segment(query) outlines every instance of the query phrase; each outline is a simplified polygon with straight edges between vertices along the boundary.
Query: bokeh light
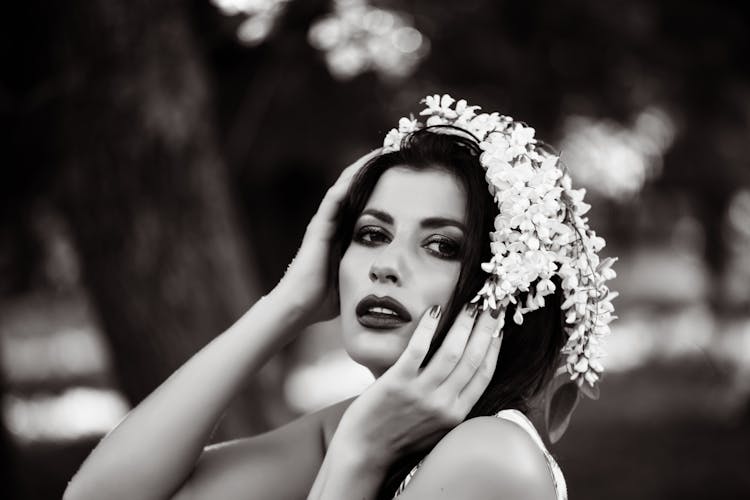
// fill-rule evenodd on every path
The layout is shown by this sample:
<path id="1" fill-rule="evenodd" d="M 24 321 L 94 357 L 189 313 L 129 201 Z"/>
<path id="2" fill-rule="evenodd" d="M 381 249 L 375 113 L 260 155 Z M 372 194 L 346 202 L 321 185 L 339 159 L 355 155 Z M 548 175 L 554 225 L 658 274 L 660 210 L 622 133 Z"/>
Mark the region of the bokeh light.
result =
<path id="1" fill-rule="evenodd" d="M 385 79 L 399 79 L 407 76 L 415 70 L 416 66 L 429 52 L 429 42 L 420 31 L 410 24 L 409 18 L 404 14 L 396 11 L 373 7 L 363 0 L 334 0 L 332 13 L 317 20 L 311 25 L 308 37 L 312 46 L 323 52 L 328 68 L 333 76 L 342 80 L 348 80 L 368 70 L 372 70 Z"/>
<path id="2" fill-rule="evenodd" d="M 563 128 L 564 134 L 561 143 L 562 159 L 568 167 L 575 181 L 606 198 L 623 199 L 631 197 L 639 192 L 647 181 L 660 173 L 663 156 L 671 144 L 676 132 L 674 122 L 665 111 L 656 106 L 642 110 L 636 117 L 631 127 L 625 127 L 611 120 L 600 120 L 582 116 L 572 116 L 567 118 Z"/>
<path id="3" fill-rule="evenodd" d="M 249 46 L 255 46 L 264 42 L 272 31 L 278 19 L 283 13 L 286 5 L 290 0 L 211 0 L 223 13 L 229 16 L 240 15 L 246 17 L 237 29 L 237 37 L 243 43 Z"/>
<path id="4" fill-rule="evenodd" d="M 125 415 L 130 409 L 124 398 L 115 391 L 83 387 L 73 387 L 58 395 L 38 395 L 23 398 L 8 394 L 3 397 L 3 412 L 6 426 L 17 439 L 23 442 L 73 441 L 85 438 L 100 436 L 112 429 Z"/>

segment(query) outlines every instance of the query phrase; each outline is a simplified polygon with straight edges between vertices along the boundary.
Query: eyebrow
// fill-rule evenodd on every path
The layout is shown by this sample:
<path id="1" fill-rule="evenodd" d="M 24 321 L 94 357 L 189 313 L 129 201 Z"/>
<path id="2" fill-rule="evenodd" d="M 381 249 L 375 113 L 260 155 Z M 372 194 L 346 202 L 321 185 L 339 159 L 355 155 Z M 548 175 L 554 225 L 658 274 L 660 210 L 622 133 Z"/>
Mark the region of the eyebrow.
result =
<path id="1" fill-rule="evenodd" d="M 452 226 L 457 228 L 466 233 L 467 231 L 465 226 L 463 223 L 451 218 L 443 217 L 431 217 L 424 219 L 420 222 L 420 226 L 424 228 L 437 228 L 447 226 Z M 365 209 L 360 215 L 360 217 L 364 215 L 370 215 L 388 224 L 393 224 L 395 219 L 389 214 L 381 210 L 369 208 L 371 209 Z"/>

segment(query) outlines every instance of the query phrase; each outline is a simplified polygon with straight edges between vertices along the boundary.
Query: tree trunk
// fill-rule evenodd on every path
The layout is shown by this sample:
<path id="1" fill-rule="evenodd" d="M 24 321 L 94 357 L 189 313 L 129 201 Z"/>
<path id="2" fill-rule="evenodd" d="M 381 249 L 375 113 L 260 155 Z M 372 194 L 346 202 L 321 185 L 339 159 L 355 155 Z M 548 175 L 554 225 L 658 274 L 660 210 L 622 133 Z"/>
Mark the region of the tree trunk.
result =
<path id="1" fill-rule="evenodd" d="M 206 72 L 191 33 L 185 6 L 181 1 L 130 1 L 88 0 L 69 5 L 63 27 L 63 58 L 69 84 L 61 121 L 63 169 L 60 196 L 81 256 L 83 275 L 111 349 L 120 388 L 134 405 L 146 396 L 190 356 L 238 318 L 259 294 L 247 265 L 250 260 L 236 223 L 223 161 L 217 151 Z M 266 426 L 257 384 L 249 387 L 227 414 L 215 440 L 263 430 Z"/>

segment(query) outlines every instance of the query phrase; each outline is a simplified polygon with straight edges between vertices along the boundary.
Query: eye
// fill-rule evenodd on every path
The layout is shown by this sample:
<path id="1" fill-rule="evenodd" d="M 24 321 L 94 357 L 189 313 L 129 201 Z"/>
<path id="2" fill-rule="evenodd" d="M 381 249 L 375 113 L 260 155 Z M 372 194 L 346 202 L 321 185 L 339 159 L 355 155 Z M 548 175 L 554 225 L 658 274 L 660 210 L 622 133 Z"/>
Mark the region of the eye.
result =
<path id="1" fill-rule="evenodd" d="M 390 238 L 387 232 L 377 226 L 363 226 L 355 232 L 353 241 L 368 246 L 374 246 L 380 243 L 387 243 Z"/>
<path id="2" fill-rule="evenodd" d="M 425 248 L 427 248 L 429 252 L 440 258 L 447 259 L 455 259 L 459 257 L 460 251 L 460 245 L 451 239 L 443 236 L 436 235 L 431 237 L 426 243 Z"/>

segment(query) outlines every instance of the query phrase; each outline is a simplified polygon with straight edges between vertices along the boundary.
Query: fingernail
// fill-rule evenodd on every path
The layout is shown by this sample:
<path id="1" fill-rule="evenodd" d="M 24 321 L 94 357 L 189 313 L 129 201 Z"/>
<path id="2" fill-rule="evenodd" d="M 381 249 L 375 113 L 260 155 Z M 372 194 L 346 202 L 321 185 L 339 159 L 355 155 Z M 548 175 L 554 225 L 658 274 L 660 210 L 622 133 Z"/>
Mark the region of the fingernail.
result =
<path id="1" fill-rule="evenodd" d="M 497 336 L 493 335 L 493 337 L 492 341 L 498 344 L 498 346 L 501 346 L 502 344 L 503 338 L 504 336 L 504 332 L 501 330 Z"/>
<path id="2" fill-rule="evenodd" d="M 499 338 L 501 334 L 502 330 L 502 328 L 499 323 L 498 324 L 494 330 L 492 336 L 492 338 Z"/>
<path id="3" fill-rule="evenodd" d="M 441 306 L 439 305 L 435 305 L 430 308 L 430 309 L 429 313 L 432 318 L 437 318 L 440 316 L 441 312 Z"/>
<path id="4" fill-rule="evenodd" d="M 466 311 L 470 317 L 475 318 L 479 310 L 479 304 L 477 303 L 470 303 L 465 307 Z"/>

